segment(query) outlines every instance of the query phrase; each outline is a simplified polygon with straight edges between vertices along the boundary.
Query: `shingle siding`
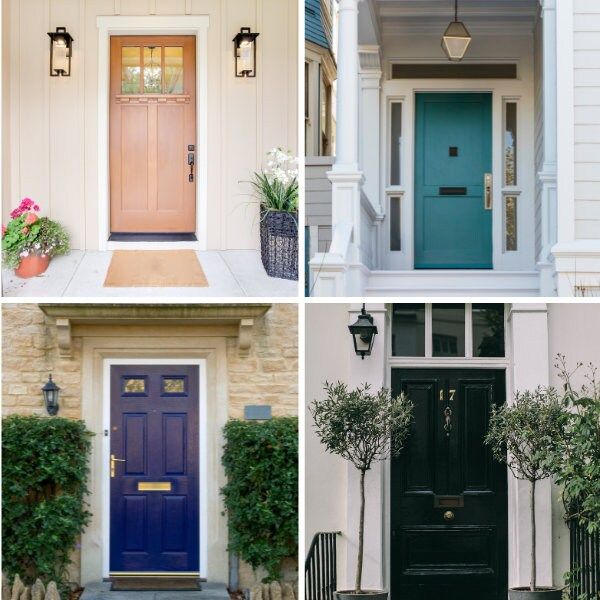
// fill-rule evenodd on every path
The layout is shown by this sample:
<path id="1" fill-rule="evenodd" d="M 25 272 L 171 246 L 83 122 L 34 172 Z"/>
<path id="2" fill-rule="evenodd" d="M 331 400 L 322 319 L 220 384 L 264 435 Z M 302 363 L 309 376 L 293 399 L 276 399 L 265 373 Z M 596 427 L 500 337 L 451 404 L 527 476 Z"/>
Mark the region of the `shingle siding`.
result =
<path id="1" fill-rule="evenodd" d="M 305 0 L 305 39 L 318 45 L 329 49 L 330 45 L 323 25 L 321 10 L 321 0 Z"/>

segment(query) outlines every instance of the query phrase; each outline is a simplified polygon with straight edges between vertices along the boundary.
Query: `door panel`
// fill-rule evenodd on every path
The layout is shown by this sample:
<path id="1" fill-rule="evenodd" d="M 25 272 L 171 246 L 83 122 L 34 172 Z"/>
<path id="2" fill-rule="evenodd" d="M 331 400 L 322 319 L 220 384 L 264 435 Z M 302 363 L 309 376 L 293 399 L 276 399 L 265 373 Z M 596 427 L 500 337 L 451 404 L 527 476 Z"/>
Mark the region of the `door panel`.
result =
<path id="1" fill-rule="evenodd" d="M 415 183 L 415 268 L 441 269 L 446 268 L 492 268 L 492 212 L 484 207 L 484 175 L 491 172 L 492 161 L 491 94 L 483 93 L 419 93 L 416 98 Z"/>
<path id="2" fill-rule="evenodd" d="M 199 375 L 197 366 L 149 365 L 111 366 L 111 455 L 123 462 L 115 462 L 110 489 L 110 572 L 199 572 L 199 435 L 198 408 Z M 167 382 L 177 381 L 175 388 Z"/>
<path id="3" fill-rule="evenodd" d="M 507 593 L 507 470 L 492 459 L 491 453 L 483 444 L 492 403 L 503 404 L 505 400 L 505 374 L 498 370 L 458 370 L 392 369 L 392 390 L 395 395 L 403 391 L 415 404 L 415 419 L 410 439 L 402 456 L 392 461 L 391 480 L 391 587 L 392 599 L 448 597 L 466 600 L 505 600 Z M 452 514 L 450 521 L 444 517 L 449 510 Z"/>
<path id="4" fill-rule="evenodd" d="M 187 162 L 190 153 L 196 161 L 195 36 L 112 36 L 111 42 L 110 133 L 110 156 L 111 232 L 130 233 L 194 233 L 196 225 L 196 176 Z M 149 64 L 149 48 L 152 52 L 154 67 Z M 187 150 L 191 144 L 195 150 Z"/>

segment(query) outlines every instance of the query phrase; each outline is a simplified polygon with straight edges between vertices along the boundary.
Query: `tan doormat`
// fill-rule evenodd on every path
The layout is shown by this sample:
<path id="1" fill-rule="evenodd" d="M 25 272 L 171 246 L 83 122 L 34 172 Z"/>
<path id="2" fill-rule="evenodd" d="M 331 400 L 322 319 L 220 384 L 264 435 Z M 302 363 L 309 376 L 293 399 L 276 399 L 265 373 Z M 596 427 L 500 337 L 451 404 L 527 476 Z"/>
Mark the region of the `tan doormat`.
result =
<path id="1" fill-rule="evenodd" d="M 118 250 L 113 252 L 107 275 L 103 287 L 208 287 L 208 282 L 195 252 L 191 250 L 146 251 L 140 250 Z"/>

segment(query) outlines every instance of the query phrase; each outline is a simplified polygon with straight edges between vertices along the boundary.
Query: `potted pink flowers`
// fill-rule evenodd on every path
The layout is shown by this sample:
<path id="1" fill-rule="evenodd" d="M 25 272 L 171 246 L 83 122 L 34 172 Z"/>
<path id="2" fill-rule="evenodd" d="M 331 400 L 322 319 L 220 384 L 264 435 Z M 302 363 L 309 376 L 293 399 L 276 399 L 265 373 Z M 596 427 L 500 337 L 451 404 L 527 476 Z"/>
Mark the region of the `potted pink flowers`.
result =
<path id="1" fill-rule="evenodd" d="M 70 248 L 68 234 L 60 224 L 45 217 L 39 217 L 36 213 L 40 212 L 40 207 L 29 198 L 24 198 L 18 207 L 10 213 L 11 219 L 7 226 L 2 226 L 2 239 L 3 261 L 4 265 L 14 269 L 16 275 L 23 278 L 33 277 L 42 273 L 47 269 L 50 260 L 53 256 L 67 254 Z"/>

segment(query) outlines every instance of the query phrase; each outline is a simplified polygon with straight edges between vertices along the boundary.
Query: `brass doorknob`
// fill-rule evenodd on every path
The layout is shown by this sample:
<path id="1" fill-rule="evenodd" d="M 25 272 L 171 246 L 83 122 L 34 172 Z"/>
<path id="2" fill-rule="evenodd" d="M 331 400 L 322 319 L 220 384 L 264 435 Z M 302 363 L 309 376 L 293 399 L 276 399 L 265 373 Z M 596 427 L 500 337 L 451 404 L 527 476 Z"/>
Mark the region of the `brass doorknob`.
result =
<path id="1" fill-rule="evenodd" d="M 445 521 L 450 521 L 454 520 L 455 516 L 453 512 L 449 510 L 445 512 L 443 516 Z"/>

